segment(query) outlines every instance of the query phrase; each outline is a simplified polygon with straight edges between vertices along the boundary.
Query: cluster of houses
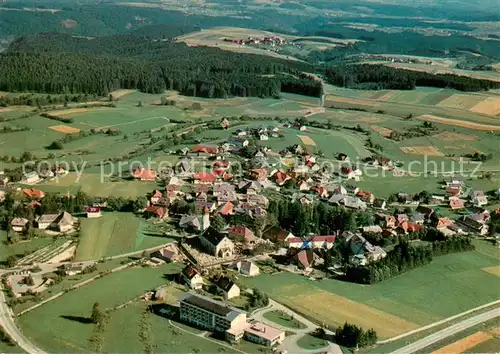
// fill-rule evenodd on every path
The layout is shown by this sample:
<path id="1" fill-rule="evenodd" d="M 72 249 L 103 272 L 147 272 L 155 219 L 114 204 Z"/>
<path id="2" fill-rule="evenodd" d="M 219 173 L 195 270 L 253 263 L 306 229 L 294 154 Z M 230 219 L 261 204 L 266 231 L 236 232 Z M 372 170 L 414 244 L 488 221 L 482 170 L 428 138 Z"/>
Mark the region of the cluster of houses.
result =
<path id="1" fill-rule="evenodd" d="M 23 173 L 20 183 L 27 185 L 34 185 L 41 182 L 46 179 L 51 179 L 56 177 L 60 177 L 68 174 L 68 171 L 62 167 L 59 166 L 52 169 L 48 169 L 38 172 L 34 171 L 28 172 Z M 0 188 L 5 188 L 9 185 L 10 181 L 9 177 L 3 172 L 5 171 L 0 171 Z"/>
<path id="2" fill-rule="evenodd" d="M 249 37 L 246 39 L 232 39 L 224 38 L 222 41 L 241 45 L 243 46 L 248 45 L 260 45 L 260 44 L 269 46 L 273 47 L 285 45 L 286 41 L 284 38 L 273 36 L 265 36 L 263 37 Z"/>
<path id="3" fill-rule="evenodd" d="M 41 207 L 45 193 L 40 190 L 32 188 L 22 190 L 26 201 L 26 207 L 30 209 L 34 210 L 35 218 L 31 221 L 23 217 L 16 217 L 12 219 L 10 223 L 12 230 L 17 233 L 24 233 L 31 228 L 61 233 L 67 233 L 73 231 L 78 220 L 66 211 L 52 214 L 44 214 L 36 215 L 37 208 Z M 97 218 L 102 216 L 100 206 L 95 205 L 86 208 L 86 214 L 88 218 Z"/>

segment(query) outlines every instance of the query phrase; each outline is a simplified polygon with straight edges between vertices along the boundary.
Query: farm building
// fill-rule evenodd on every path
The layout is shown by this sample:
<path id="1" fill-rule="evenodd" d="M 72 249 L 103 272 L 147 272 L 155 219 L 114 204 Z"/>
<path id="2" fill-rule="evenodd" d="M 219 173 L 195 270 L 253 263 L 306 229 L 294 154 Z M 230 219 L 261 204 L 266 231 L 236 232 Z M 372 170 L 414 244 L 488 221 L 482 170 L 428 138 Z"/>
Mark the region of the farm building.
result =
<path id="1" fill-rule="evenodd" d="M 18 232 L 22 232 L 26 231 L 29 222 L 27 219 L 23 218 L 14 218 L 11 222 L 11 226 L 13 231 Z"/>
<path id="2" fill-rule="evenodd" d="M 23 193 L 27 198 L 34 199 L 42 199 L 45 195 L 45 193 L 43 191 L 35 189 L 25 189 L 24 188 Z"/>
<path id="3" fill-rule="evenodd" d="M 231 257 L 234 253 L 234 244 L 227 236 L 227 234 L 221 233 L 214 229 L 210 227 L 200 236 L 200 241 L 202 245 L 207 251 L 209 253 L 216 257 L 225 258 Z"/>
<path id="4" fill-rule="evenodd" d="M 43 230 L 47 229 L 62 232 L 66 232 L 72 230 L 74 225 L 74 221 L 72 215 L 66 212 L 63 212 L 59 214 L 45 214 L 40 216 L 36 221 L 37 227 Z"/>
<path id="5" fill-rule="evenodd" d="M 156 172 L 150 169 L 140 168 L 133 170 L 133 177 L 141 181 L 155 181 L 157 176 Z"/>
<path id="6" fill-rule="evenodd" d="M 87 218 L 98 218 L 102 216 L 101 210 L 100 206 L 91 206 L 86 209 Z"/>
<path id="7" fill-rule="evenodd" d="M 22 183 L 27 184 L 34 184 L 38 183 L 41 179 L 37 172 L 33 171 L 34 172 L 25 173 L 23 174 L 22 179 Z"/>
<path id="8" fill-rule="evenodd" d="M 260 271 L 259 267 L 254 263 L 250 261 L 244 260 L 243 261 L 239 261 L 234 264 L 234 268 L 238 270 L 241 274 L 248 276 L 254 276 L 259 275 Z"/>
<path id="9" fill-rule="evenodd" d="M 224 275 L 217 280 L 216 285 L 217 288 L 219 293 L 221 293 L 225 300 L 240 296 L 240 289 L 234 282 L 234 281 Z"/>
<path id="10" fill-rule="evenodd" d="M 190 265 L 188 265 L 182 270 L 181 277 L 184 283 L 186 283 L 191 289 L 195 289 L 196 290 L 201 289 L 204 284 L 203 278 L 202 277 L 200 273 L 197 269 Z"/>

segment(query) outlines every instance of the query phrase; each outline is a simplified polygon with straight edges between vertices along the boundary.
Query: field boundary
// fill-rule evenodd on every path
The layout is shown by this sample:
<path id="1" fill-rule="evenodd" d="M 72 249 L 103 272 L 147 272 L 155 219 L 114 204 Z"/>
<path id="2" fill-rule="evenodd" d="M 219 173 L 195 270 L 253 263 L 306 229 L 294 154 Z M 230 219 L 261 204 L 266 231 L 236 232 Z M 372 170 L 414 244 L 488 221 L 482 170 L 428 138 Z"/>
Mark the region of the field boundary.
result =
<path id="1" fill-rule="evenodd" d="M 495 305 L 500 304 L 500 299 L 495 301 L 491 302 L 477 307 L 463 312 L 450 317 L 444 319 L 430 324 L 407 332 L 397 336 L 384 340 L 378 341 L 377 344 L 384 344 L 389 343 L 419 332 L 444 324 L 453 320 L 474 312 Z"/>
<path id="2" fill-rule="evenodd" d="M 477 130 L 490 131 L 500 131 L 500 126 L 489 125 L 471 122 L 469 121 L 446 118 L 430 115 L 422 115 L 416 118 L 419 120 L 428 121 L 441 124 L 455 126 Z"/>

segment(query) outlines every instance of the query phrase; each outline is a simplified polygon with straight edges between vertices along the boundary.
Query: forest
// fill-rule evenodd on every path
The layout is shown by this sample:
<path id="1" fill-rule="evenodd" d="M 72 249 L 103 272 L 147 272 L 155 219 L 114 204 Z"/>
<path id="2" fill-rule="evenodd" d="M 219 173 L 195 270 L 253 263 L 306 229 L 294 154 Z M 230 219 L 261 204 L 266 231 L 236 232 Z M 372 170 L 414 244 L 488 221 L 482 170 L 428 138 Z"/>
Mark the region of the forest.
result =
<path id="1" fill-rule="evenodd" d="M 488 80 L 478 79 L 450 74 L 433 74 L 389 67 L 382 65 L 361 64 L 363 65 L 343 65 L 326 68 L 326 78 L 329 83 L 339 86 L 355 89 L 377 90 L 382 89 L 412 90 L 419 86 L 425 86 L 443 88 L 449 88 L 464 91 L 469 91 L 474 92 L 500 88 L 500 83 Z"/>
<path id="2" fill-rule="evenodd" d="M 132 35 L 104 37 L 94 39 L 78 38 L 62 34 L 43 34 L 30 37 L 22 37 L 13 42 L 5 54 L 0 54 L 0 90 L 12 92 L 38 92 L 52 94 L 94 94 L 106 96 L 112 91 L 118 89 L 138 89 L 147 93 L 160 93 L 167 89 L 176 90 L 185 95 L 212 98 L 223 98 L 233 96 L 244 96 L 271 97 L 279 95 L 280 91 L 316 96 L 320 96 L 322 92 L 322 84 L 301 72 L 313 69 L 307 64 L 266 57 L 251 54 L 233 53 L 214 48 L 200 47 L 192 47 L 167 40 L 158 40 Z"/>

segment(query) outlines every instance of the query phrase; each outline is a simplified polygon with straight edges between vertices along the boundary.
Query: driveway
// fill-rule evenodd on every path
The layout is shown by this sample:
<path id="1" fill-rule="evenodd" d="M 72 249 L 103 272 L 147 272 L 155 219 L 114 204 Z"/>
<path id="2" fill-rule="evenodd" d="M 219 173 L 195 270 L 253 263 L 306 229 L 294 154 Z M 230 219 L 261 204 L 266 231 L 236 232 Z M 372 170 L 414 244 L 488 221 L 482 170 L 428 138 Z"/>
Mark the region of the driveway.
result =
<path id="1" fill-rule="evenodd" d="M 297 341 L 305 335 L 314 331 L 318 328 L 318 326 L 297 313 L 269 298 L 269 306 L 255 311 L 251 317 L 258 321 L 263 322 L 286 331 L 291 331 L 295 333 L 294 335 L 288 336 L 278 348 L 278 350 L 285 350 L 289 353 L 309 353 L 326 352 L 336 354 L 342 354 L 341 348 L 337 344 L 330 342 L 328 347 L 317 349 L 308 350 L 302 348 L 297 345 Z M 281 326 L 263 317 L 263 314 L 269 311 L 272 311 L 277 310 L 293 316 L 297 320 L 304 324 L 307 327 L 304 329 L 298 329 Z M 325 331 L 327 335 L 332 335 L 335 333 L 326 329 Z"/>

